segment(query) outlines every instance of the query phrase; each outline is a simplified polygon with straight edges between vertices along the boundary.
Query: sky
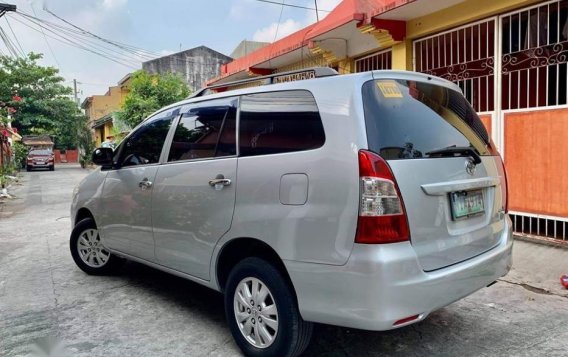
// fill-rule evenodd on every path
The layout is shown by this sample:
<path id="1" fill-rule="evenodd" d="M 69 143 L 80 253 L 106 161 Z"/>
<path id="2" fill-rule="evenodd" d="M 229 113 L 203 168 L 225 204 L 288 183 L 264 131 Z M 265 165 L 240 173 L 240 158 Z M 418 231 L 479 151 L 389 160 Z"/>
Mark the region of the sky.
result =
<path id="1" fill-rule="evenodd" d="M 227 55 L 244 39 L 257 41 L 272 42 L 296 31 L 316 21 L 315 11 L 282 6 L 254 0 L 27 0 L 0 0 L 5 3 L 15 4 L 20 12 L 62 25 L 63 22 L 50 14 L 45 9 L 74 24 L 101 37 L 128 44 L 157 54 L 164 55 L 203 45 Z M 66 85 L 72 86 L 73 78 L 77 80 L 80 101 L 91 95 L 104 93 L 128 73 L 141 68 L 141 62 L 129 61 L 129 67 L 113 62 L 89 52 L 68 45 L 51 38 L 46 38 L 39 32 L 25 25 L 30 23 L 17 14 L 9 14 L 0 19 L 0 27 L 13 39 L 12 30 L 25 52 L 43 53 L 42 65 L 58 67 Z M 314 8 L 314 0 L 271 0 L 273 1 Z M 331 10 L 342 0 L 317 0 L 318 9 Z M 0 41 L 0 52 L 8 53 L 4 43 Z M 321 20 L 327 13 L 322 11 L 318 14 Z"/>

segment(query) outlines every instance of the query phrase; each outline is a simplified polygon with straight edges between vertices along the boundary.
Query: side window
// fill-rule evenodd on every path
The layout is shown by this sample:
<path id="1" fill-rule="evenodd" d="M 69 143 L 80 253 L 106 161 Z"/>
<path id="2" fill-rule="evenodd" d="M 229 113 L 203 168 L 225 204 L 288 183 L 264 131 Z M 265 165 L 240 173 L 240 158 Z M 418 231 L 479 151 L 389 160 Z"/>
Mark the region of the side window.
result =
<path id="1" fill-rule="evenodd" d="M 196 104 L 186 113 L 181 118 L 174 134 L 168 157 L 168 161 L 174 161 L 198 159 L 236 155 L 236 112 L 237 100 L 232 98 L 229 100 L 225 99 L 205 102 Z"/>
<path id="2" fill-rule="evenodd" d="M 121 165 L 123 167 L 158 163 L 164 142 L 172 122 L 173 118 L 179 114 L 179 108 L 175 108 L 157 114 L 138 127 L 135 132 L 126 139 L 121 145 L 119 153 Z"/>
<path id="3" fill-rule="evenodd" d="M 240 118 L 239 141 L 241 156 L 251 156 L 293 152 L 320 148 L 325 142 L 325 134 L 317 106 L 314 98 L 309 91 L 297 90 L 246 95 L 242 97 Z"/>

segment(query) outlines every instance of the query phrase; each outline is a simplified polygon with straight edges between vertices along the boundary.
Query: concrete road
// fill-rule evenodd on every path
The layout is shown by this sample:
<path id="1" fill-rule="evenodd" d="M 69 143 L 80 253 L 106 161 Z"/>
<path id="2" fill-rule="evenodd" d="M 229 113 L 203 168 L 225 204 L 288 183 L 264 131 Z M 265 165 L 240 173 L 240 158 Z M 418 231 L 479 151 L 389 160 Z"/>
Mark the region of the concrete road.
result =
<path id="1" fill-rule="evenodd" d="M 87 172 L 75 166 L 59 166 L 53 171 L 23 173 L 23 184 L 12 189 L 17 199 L 0 204 L 0 356 L 25 356 L 47 344 L 59 344 L 73 356 L 240 356 L 225 324 L 221 295 L 198 285 L 134 263 L 127 263 L 121 275 L 113 277 L 92 277 L 85 274 L 74 265 L 68 250 L 70 196 L 73 188 Z M 306 356 L 568 356 L 568 299 L 557 286 L 546 288 L 559 278 L 555 272 L 544 278 L 543 267 L 548 266 L 549 255 L 565 263 L 568 271 L 568 250 L 551 250 L 519 241 L 515 247 L 515 266 L 510 279 L 506 278 L 494 285 L 434 313 L 425 322 L 397 330 L 380 333 L 318 325 Z M 536 286 L 531 283 L 532 270 L 539 270 Z M 538 256 L 526 253 L 540 249 Z"/>

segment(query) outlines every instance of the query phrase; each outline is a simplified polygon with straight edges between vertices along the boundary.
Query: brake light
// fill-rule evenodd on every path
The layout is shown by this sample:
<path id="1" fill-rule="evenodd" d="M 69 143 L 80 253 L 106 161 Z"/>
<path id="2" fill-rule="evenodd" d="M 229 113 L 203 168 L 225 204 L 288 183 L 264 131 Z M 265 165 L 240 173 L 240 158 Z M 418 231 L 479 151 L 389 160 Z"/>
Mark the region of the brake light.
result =
<path id="1" fill-rule="evenodd" d="M 361 150 L 359 154 L 360 200 L 359 213 L 355 243 L 372 244 L 391 243 L 410 240 L 410 235 L 407 218 L 402 197 L 393 174 L 385 160 L 378 155 L 369 151 Z"/>

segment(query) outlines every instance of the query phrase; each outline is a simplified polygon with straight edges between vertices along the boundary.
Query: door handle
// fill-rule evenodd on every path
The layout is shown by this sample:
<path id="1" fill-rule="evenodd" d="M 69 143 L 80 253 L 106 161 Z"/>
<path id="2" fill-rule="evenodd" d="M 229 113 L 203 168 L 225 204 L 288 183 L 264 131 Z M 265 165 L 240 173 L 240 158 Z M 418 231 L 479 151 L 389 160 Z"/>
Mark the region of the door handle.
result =
<path id="1" fill-rule="evenodd" d="M 228 186 L 231 184 L 231 180 L 229 179 L 223 178 L 225 177 L 221 174 L 218 174 L 215 179 L 212 179 L 208 181 L 209 185 L 213 187 L 217 190 L 219 190 L 223 188 L 224 186 Z"/>
<path id="2" fill-rule="evenodd" d="M 144 190 L 148 189 L 152 187 L 153 183 L 146 178 L 141 181 L 140 180 L 139 184 L 138 184 L 141 189 Z"/>

